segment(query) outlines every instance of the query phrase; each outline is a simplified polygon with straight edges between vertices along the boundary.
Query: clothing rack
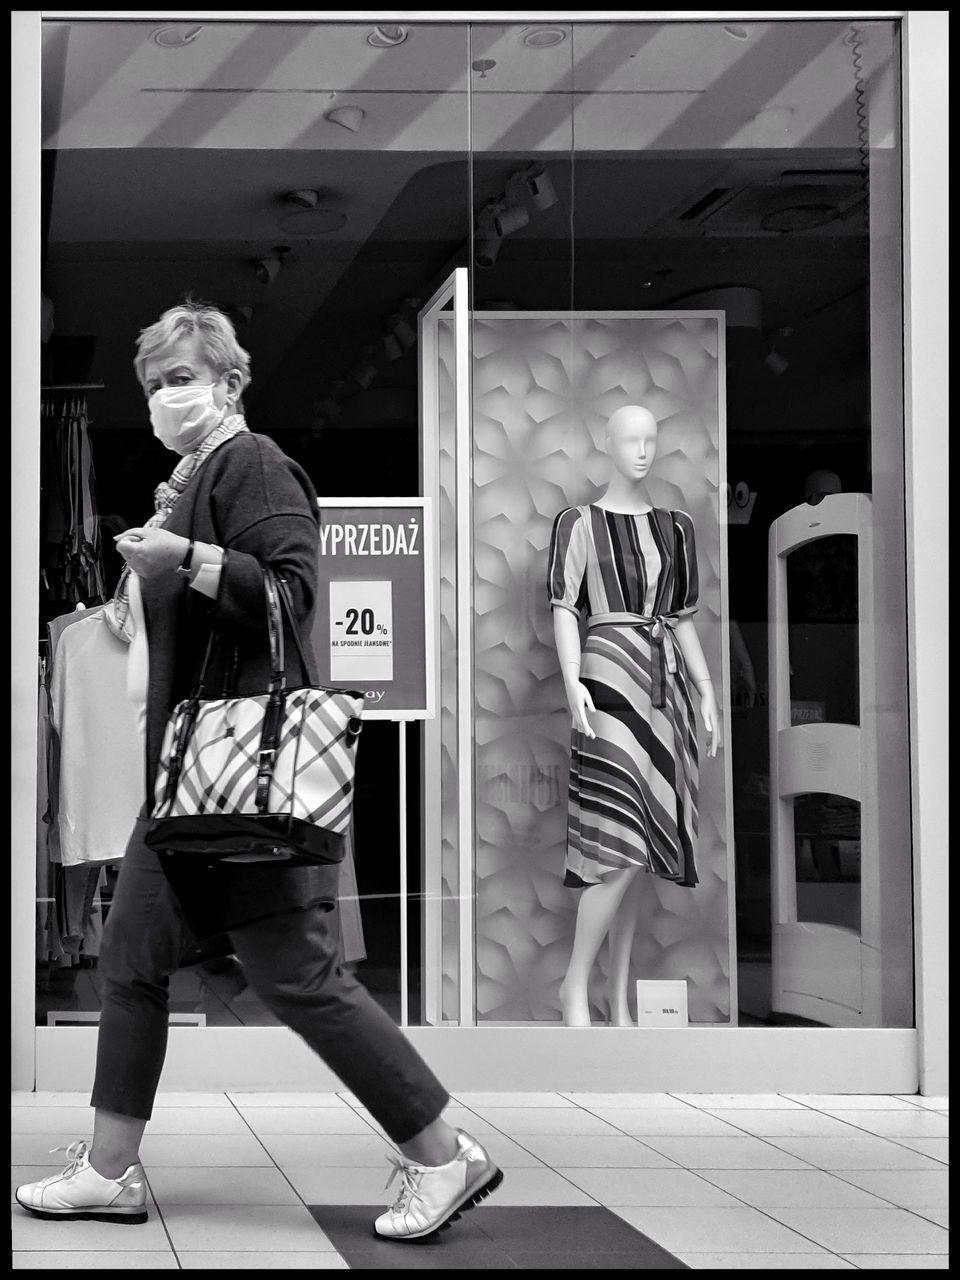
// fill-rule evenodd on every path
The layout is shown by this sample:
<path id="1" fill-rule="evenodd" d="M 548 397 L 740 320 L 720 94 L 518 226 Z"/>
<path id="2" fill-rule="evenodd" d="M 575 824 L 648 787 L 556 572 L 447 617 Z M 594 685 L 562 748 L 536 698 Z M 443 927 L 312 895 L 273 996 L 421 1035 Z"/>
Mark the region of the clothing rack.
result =
<path id="1" fill-rule="evenodd" d="M 105 384 L 101 383 L 69 383 L 65 384 L 41 384 L 41 392 L 76 391 L 84 391 L 105 389 Z"/>

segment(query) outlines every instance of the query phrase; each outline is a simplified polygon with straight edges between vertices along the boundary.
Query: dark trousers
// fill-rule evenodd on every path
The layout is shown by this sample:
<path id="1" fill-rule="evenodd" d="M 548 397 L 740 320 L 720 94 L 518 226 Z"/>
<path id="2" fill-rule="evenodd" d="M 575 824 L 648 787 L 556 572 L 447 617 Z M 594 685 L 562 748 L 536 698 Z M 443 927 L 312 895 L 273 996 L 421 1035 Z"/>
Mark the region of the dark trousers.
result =
<path id="1" fill-rule="evenodd" d="M 317 907 L 281 912 L 228 930 L 250 987 L 284 1024 L 301 1036 L 375 1117 L 394 1143 L 405 1143 L 438 1118 L 450 1097 L 405 1036 L 356 979 L 341 967 L 335 914 Z M 138 822 L 122 863 L 101 946 L 102 1005 L 92 1106 L 143 1120 L 150 1118 L 167 1044 L 169 981 L 192 938 L 156 856 L 139 837 Z"/>

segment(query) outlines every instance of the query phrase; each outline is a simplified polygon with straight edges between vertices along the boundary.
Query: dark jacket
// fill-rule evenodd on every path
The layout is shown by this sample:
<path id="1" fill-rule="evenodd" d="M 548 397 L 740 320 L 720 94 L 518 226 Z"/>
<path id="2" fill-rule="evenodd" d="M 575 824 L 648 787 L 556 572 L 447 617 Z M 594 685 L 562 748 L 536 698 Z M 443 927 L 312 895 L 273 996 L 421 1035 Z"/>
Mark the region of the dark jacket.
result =
<path id="1" fill-rule="evenodd" d="M 235 694 L 265 693 L 271 678 L 262 567 L 267 564 L 288 581 L 307 661 L 317 585 L 319 546 L 317 497 L 307 474 L 268 437 L 242 432 L 214 450 L 189 483 L 163 527 L 171 532 L 224 548 L 225 556 L 215 601 L 189 585 L 186 575 L 169 573 L 141 581 L 149 648 L 149 686 L 146 721 L 146 815 L 153 807 L 154 785 L 165 726 L 172 707 L 188 695 L 197 679 L 213 620 L 218 624 L 224 637 L 208 672 L 204 697 L 221 696 L 226 655 L 235 644 L 239 654 Z M 201 939 L 252 919 L 315 903 L 335 904 L 338 867 L 285 867 L 274 864 L 207 864 L 193 861 L 188 855 L 165 855 L 160 861 L 195 935 Z M 310 682 L 314 672 L 304 672 L 286 621 L 284 642 L 288 688 Z"/>

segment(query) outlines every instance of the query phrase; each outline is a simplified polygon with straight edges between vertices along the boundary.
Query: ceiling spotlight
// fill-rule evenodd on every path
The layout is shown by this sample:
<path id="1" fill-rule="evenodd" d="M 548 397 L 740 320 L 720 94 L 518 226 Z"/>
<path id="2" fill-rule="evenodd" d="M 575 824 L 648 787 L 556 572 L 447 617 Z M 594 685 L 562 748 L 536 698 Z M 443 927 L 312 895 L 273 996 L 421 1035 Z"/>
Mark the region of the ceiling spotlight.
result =
<path id="1" fill-rule="evenodd" d="M 318 190 L 313 189 L 298 189 L 287 192 L 282 199 L 287 203 L 295 205 L 303 209 L 312 209 L 316 208 L 320 198 Z"/>
<path id="2" fill-rule="evenodd" d="M 275 246 L 271 254 L 253 262 L 253 266 L 257 280 L 264 285 L 269 285 L 277 278 L 285 255 L 290 252 L 289 246 Z"/>
<path id="3" fill-rule="evenodd" d="M 481 79 L 486 78 L 486 72 L 493 69 L 497 65 L 496 60 L 490 59 L 479 59 L 471 63 L 471 68 L 475 71 L 479 72 Z"/>
<path id="4" fill-rule="evenodd" d="M 541 49 L 554 47 L 566 40 L 566 32 L 560 28 L 538 28 L 526 32 L 521 38 L 523 44 L 530 48 Z"/>
<path id="5" fill-rule="evenodd" d="M 528 225 L 530 221 L 530 217 L 526 209 L 521 206 L 509 206 L 498 212 L 493 219 L 493 224 L 498 236 L 505 236 Z"/>
<path id="6" fill-rule="evenodd" d="M 157 45 L 164 48 L 176 48 L 183 47 L 193 42 L 203 29 L 201 25 L 191 28 L 183 29 L 173 26 L 164 26 L 153 31 L 152 38 Z"/>
<path id="7" fill-rule="evenodd" d="M 366 43 L 375 48 L 388 48 L 395 47 L 406 41 L 409 33 L 402 26 L 378 25 L 366 36 Z"/>
<path id="8" fill-rule="evenodd" d="M 557 196 L 549 175 L 546 170 L 539 168 L 536 164 L 529 167 L 526 183 L 530 196 L 531 202 L 538 211 L 543 211 L 553 206 L 557 201 Z"/>
<path id="9" fill-rule="evenodd" d="M 324 113 L 324 118 L 354 133 L 358 132 L 366 114 L 362 108 L 352 105 L 346 105 L 341 107 L 336 107 Z"/>

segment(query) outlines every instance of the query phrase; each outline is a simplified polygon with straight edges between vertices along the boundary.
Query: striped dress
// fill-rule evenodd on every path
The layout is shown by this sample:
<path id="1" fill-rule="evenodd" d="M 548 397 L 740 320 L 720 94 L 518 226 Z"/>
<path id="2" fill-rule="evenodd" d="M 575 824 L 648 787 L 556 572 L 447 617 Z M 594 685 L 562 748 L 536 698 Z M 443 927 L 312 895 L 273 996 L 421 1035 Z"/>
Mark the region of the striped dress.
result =
<path id="1" fill-rule="evenodd" d="M 611 512 L 592 504 L 561 510 L 554 522 L 550 543 L 548 591 L 551 607 L 586 613 L 588 631 L 581 658 L 580 679 L 589 691 L 597 714 L 588 713 L 596 738 L 572 730 L 565 885 L 579 888 L 599 882 L 605 874 L 632 865 L 687 887 L 698 884 L 694 858 L 698 819 L 698 754 L 695 716 L 682 652 L 673 634 L 676 621 L 696 611 L 698 583 L 694 530 L 690 516 L 684 511 L 655 509 L 642 515 Z"/>

